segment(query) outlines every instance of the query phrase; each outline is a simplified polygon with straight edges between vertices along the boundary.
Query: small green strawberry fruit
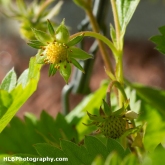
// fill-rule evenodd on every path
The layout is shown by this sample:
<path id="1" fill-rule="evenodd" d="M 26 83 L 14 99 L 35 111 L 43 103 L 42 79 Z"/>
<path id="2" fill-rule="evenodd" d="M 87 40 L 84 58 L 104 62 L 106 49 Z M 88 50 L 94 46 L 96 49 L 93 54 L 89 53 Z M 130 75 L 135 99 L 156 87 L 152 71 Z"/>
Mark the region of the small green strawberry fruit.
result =
<path id="1" fill-rule="evenodd" d="M 129 106 L 124 107 L 124 106 L 116 111 L 112 112 L 111 113 L 111 108 L 103 99 L 103 103 L 104 107 L 103 110 L 100 106 L 100 116 L 94 115 L 93 115 L 88 112 L 87 113 L 90 119 L 91 121 L 92 119 L 92 123 L 88 124 L 85 124 L 86 126 L 95 125 L 98 127 L 98 131 L 103 134 L 106 138 L 110 138 L 117 139 L 121 137 L 122 136 L 129 135 L 129 134 L 137 132 L 140 128 L 141 127 L 130 128 L 129 130 L 128 126 L 131 121 L 133 118 L 134 115 L 137 119 L 137 113 L 136 116 L 134 111 L 128 111 L 125 109 Z M 131 118 L 130 115 L 127 117 L 128 114 L 131 114 Z"/>
<path id="2" fill-rule="evenodd" d="M 99 127 L 100 127 L 100 130 L 103 135 L 108 138 L 112 138 L 115 139 L 120 137 L 125 132 L 126 128 L 126 119 L 125 121 L 122 117 L 118 116 L 120 117 L 114 116 L 112 115 L 105 119 L 105 121 L 101 123 Z"/>

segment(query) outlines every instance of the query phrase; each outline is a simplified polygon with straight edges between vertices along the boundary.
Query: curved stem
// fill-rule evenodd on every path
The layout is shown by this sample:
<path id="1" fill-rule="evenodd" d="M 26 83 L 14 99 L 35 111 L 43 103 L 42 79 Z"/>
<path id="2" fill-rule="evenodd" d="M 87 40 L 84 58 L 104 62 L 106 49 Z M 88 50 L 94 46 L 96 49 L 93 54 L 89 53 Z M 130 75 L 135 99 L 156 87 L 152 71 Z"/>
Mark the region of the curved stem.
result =
<path id="1" fill-rule="evenodd" d="M 116 81 L 112 81 L 109 85 L 107 89 L 106 100 L 108 105 L 111 106 L 110 97 L 110 96 L 113 86 L 115 86 L 119 89 L 117 90 L 120 90 L 121 93 L 123 98 L 125 98 L 121 101 L 124 101 L 122 103 L 122 107 L 125 100 L 127 100 L 127 97 L 122 85 L 121 86 L 120 82 Z"/>
<path id="2" fill-rule="evenodd" d="M 70 39 L 75 38 L 77 36 L 84 34 L 84 36 L 93 37 L 102 41 L 110 48 L 114 55 L 118 54 L 117 53 L 117 51 L 112 42 L 107 38 L 99 33 L 94 32 L 90 31 L 82 31 L 84 32 L 80 32 L 73 34 L 75 35 L 70 36 Z"/>

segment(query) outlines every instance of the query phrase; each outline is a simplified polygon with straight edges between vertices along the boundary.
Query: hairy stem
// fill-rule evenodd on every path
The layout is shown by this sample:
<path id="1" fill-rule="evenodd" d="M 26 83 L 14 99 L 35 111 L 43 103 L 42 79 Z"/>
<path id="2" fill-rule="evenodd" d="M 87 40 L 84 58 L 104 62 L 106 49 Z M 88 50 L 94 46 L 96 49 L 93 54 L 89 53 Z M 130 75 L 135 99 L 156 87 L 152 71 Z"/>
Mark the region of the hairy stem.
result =
<path id="1" fill-rule="evenodd" d="M 119 21 L 119 19 L 117 11 L 116 0 L 110 0 L 112 8 L 114 19 L 115 28 L 116 34 L 116 39 L 117 43 L 116 47 L 117 51 L 116 58 L 117 56 L 116 61 L 116 76 L 117 80 L 121 83 L 122 86 L 124 86 L 123 71 L 123 40 L 121 40 L 121 29 Z M 121 107 L 124 101 L 124 99 L 122 94 L 119 90 L 119 104 Z"/>
<path id="2" fill-rule="evenodd" d="M 100 51 L 102 55 L 103 60 L 107 69 L 108 70 L 113 73 L 114 73 L 110 59 L 110 58 L 107 52 L 104 44 L 99 40 L 98 39 L 98 43 Z M 95 18 L 91 9 L 87 9 L 89 10 L 86 10 L 86 12 L 90 20 L 92 27 L 93 31 L 97 33 L 99 33 L 100 29 L 99 31 L 99 26 Z"/>
<path id="3" fill-rule="evenodd" d="M 121 32 L 120 25 L 118 16 L 116 4 L 115 0 L 110 0 L 111 2 L 112 9 L 114 20 L 116 33 L 116 37 L 118 49 L 120 49 L 120 30 Z"/>

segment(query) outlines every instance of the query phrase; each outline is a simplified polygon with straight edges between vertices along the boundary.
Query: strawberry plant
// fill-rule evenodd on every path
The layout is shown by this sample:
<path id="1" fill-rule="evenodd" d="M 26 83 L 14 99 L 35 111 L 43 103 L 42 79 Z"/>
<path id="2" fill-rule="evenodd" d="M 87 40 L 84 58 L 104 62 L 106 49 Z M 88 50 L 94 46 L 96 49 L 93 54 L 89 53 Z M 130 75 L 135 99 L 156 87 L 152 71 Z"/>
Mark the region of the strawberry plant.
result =
<path id="1" fill-rule="evenodd" d="M 53 1 L 34 1 L 27 3 L 22 0 L 16 0 L 16 3 L 12 1 L 8 3 L 4 1 L 0 1 L 2 5 L 2 11 L 6 16 L 14 18 L 20 21 L 20 31 L 21 35 L 29 45 L 37 50 L 36 56 L 30 58 L 29 67 L 18 78 L 13 68 L 9 71 L 0 84 L 0 164 L 5 165 L 43 164 L 90 165 L 107 165 L 111 164 L 120 165 L 161 165 L 165 164 L 165 141 L 165 112 L 164 107 L 165 91 L 140 84 L 130 82 L 124 77 L 123 68 L 123 62 L 124 38 L 129 23 L 141 0 L 110 0 L 109 2 L 113 13 L 114 23 L 110 25 L 110 39 L 104 34 L 104 30 L 100 25 L 93 12 L 93 8 L 96 1 L 88 0 L 73 0 L 73 2 L 85 12 L 91 29 L 87 31 L 83 29 L 76 33 L 70 34 L 69 29 L 72 28 L 65 25 L 65 18 L 58 24 L 51 20 L 59 11 L 62 4 L 61 0 L 54 8 L 51 5 Z M 74 84 L 70 77 L 76 69 L 80 70 L 86 76 L 89 70 L 83 66 L 89 59 L 93 61 L 98 47 L 104 63 L 105 72 L 107 77 L 96 91 L 88 94 L 84 98 L 76 107 L 69 112 L 65 111 L 64 114 L 59 113 L 55 118 L 48 114 L 46 110 L 42 111 L 39 118 L 30 113 L 25 114 L 23 120 L 16 116 L 20 108 L 35 91 L 37 87 L 40 76 L 41 68 L 45 65 L 49 65 L 48 78 L 55 75 L 58 70 L 67 85 Z M 156 44 L 156 49 L 164 54 L 165 50 L 164 42 L 165 40 L 165 27 L 159 27 L 160 35 L 151 37 L 150 40 Z M 86 37 L 91 37 L 98 42 L 93 44 L 94 50 L 89 53 L 80 45 Z M 112 52 L 115 63 L 113 66 L 107 48 Z M 78 76 L 82 73 L 77 72 Z M 27 8 L 28 4 L 31 7 Z"/>

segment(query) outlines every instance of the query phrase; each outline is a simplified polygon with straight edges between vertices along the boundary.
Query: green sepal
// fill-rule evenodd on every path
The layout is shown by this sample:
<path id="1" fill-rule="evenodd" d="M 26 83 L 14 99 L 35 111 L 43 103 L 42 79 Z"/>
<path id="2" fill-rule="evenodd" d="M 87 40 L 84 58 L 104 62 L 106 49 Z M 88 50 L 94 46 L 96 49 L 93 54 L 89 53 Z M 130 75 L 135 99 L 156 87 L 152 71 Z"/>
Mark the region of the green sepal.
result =
<path id="1" fill-rule="evenodd" d="M 44 32 L 33 28 L 34 29 L 32 29 L 35 35 L 36 39 L 40 41 L 41 43 L 46 44 L 49 42 L 53 41 L 53 40 L 50 36 L 49 34 L 48 36 L 48 34 Z"/>
<path id="2" fill-rule="evenodd" d="M 55 67 L 55 64 L 50 64 L 49 67 L 49 77 L 55 75 L 55 74 L 57 70 Z"/>
<path id="3" fill-rule="evenodd" d="M 119 109 L 114 112 L 113 113 L 114 116 L 118 116 L 123 115 L 124 111 L 125 113 L 124 103 L 123 106 Z"/>
<path id="4" fill-rule="evenodd" d="M 99 111 L 100 116 L 105 117 L 105 113 L 101 107 L 101 105 Z"/>
<path id="5" fill-rule="evenodd" d="M 137 126 L 138 127 L 128 129 L 121 137 L 121 138 L 126 137 L 131 134 L 132 134 L 136 133 L 140 131 L 142 127 L 142 125 L 141 125 Z"/>
<path id="6" fill-rule="evenodd" d="M 40 55 L 43 53 L 43 50 L 42 50 L 38 51 L 38 53 L 36 55 L 36 63 L 39 64 L 45 64 L 44 60 L 46 57 L 47 56 L 43 54 L 43 56 Z"/>
<path id="7" fill-rule="evenodd" d="M 103 98 L 103 105 L 104 109 L 103 107 L 105 113 L 107 116 L 111 115 L 111 107 L 107 104 L 105 100 Z"/>
<path id="8" fill-rule="evenodd" d="M 84 124 L 86 126 L 96 125 L 97 122 L 94 122 L 94 121 L 88 124 L 84 123 L 81 124 Z"/>
<path id="9" fill-rule="evenodd" d="M 69 79 L 71 74 L 71 65 L 67 62 L 65 61 L 61 63 L 60 66 L 60 73 L 61 75 L 64 79 L 67 84 L 68 84 Z"/>
<path id="10" fill-rule="evenodd" d="M 37 40 L 30 40 L 28 44 L 27 42 L 28 45 L 32 47 L 37 49 L 41 49 L 42 46 L 44 46 L 46 45 L 41 42 Z"/>
<path id="11" fill-rule="evenodd" d="M 79 61 L 74 60 L 76 59 L 70 58 L 71 61 L 75 67 L 76 67 L 84 73 L 85 73 L 84 69 L 82 67 L 78 62 Z"/>
<path id="12" fill-rule="evenodd" d="M 96 122 L 101 122 L 105 120 L 101 117 L 96 116 L 98 115 L 94 115 L 90 114 L 87 110 L 87 114 L 90 120 L 92 120 Z"/>
<path id="13" fill-rule="evenodd" d="M 70 35 L 68 30 L 64 23 L 65 20 L 63 18 L 63 20 L 59 26 L 57 28 L 55 32 L 55 37 L 57 41 L 63 43 L 67 43 L 69 39 Z"/>
<path id="14" fill-rule="evenodd" d="M 82 41 L 84 37 L 84 36 L 83 32 L 81 35 L 77 36 L 76 37 L 71 39 L 67 44 L 67 46 L 73 46 Z"/>
<path id="15" fill-rule="evenodd" d="M 47 22 L 47 26 L 50 34 L 53 38 L 55 36 L 55 32 L 53 27 L 50 21 L 48 19 Z"/>
<path id="16" fill-rule="evenodd" d="M 83 60 L 90 59 L 88 58 L 93 58 L 93 55 L 91 55 L 80 49 L 76 47 L 71 47 L 69 51 L 68 50 L 69 56 L 69 57 L 78 59 Z"/>

